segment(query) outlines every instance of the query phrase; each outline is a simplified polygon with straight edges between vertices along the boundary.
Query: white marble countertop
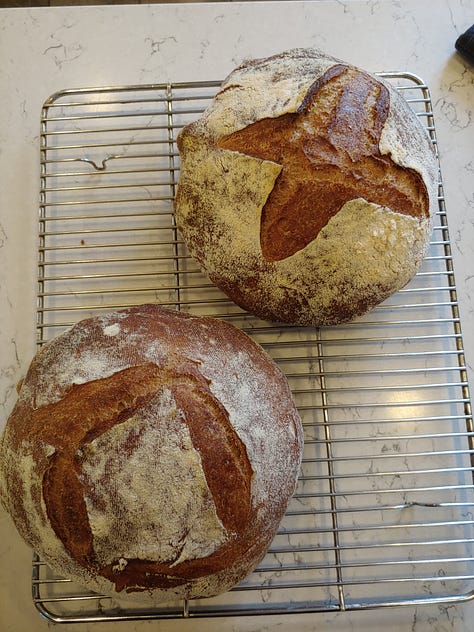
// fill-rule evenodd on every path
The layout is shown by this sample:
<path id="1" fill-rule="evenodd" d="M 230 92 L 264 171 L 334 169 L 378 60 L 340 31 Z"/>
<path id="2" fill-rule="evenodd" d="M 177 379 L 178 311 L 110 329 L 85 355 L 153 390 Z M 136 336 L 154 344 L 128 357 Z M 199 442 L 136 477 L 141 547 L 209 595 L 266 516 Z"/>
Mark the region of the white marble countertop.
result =
<path id="1" fill-rule="evenodd" d="M 180 4 L 22 9 L 0 9 L 0 430 L 13 405 L 16 385 L 34 353 L 35 276 L 37 216 L 39 189 L 39 115 L 44 98 L 63 88 L 223 78 L 242 58 L 266 56 L 291 47 L 314 46 L 373 71 L 408 70 L 422 77 L 430 87 L 439 144 L 469 378 L 472 386 L 474 354 L 474 177 L 474 71 L 454 50 L 454 40 L 474 22 L 474 0 L 325 0 L 312 2 L 279 2 Z M 134 630 L 278 630 L 293 627 L 297 630 L 330 630 L 465 631 L 473 629 L 474 604 L 407 607 L 362 612 L 251 618 L 103 624 L 71 624 L 67 629 Z M 0 514 L 0 629 L 4 632 L 46 629 L 49 625 L 38 617 L 30 597 L 30 554 L 2 510 Z"/>

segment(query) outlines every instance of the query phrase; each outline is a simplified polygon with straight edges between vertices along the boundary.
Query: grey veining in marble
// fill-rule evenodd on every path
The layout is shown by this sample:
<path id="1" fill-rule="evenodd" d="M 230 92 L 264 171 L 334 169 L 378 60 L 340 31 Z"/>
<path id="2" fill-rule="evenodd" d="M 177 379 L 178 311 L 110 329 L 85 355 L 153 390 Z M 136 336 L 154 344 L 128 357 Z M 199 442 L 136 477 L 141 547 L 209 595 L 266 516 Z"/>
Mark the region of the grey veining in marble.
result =
<path id="1" fill-rule="evenodd" d="M 276 2 L 187 4 L 0 10 L 0 102 L 2 114 L 0 122 L 0 429 L 15 402 L 15 387 L 28 365 L 35 350 L 35 282 L 39 185 L 39 144 L 41 104 L 49 95 L 62 88 L 223 78 L 243 58 L 265 56 L 295 46 L 317 46 L 338 57 L 351 61 L 373 71 L 406 69 L 424 78 L 430 87 L 439 144 L 469 380 L 473 385 L 474 327 L 474 70 L 454 51 L 454 41 L 474 20 L 473 0 L 330 0 L 322 2 Z M 451 632 L 470 632 L 474 614 L 473 604 L 447 604 L 351 613 L 178 622 L 140 622 L 129 624 L 68 626 L 68 630 L 229 630 L 255 631 L 296 629 L 305 630 Z M 48 629 L 30 604 L 30 555 L 2 509 L 0 515 L 0 629 L 4 632 Z M 367 464 L 367 472 L 377 467 L 375 462 Z M 387 450 L 397 449 L 388 441 Z"/>

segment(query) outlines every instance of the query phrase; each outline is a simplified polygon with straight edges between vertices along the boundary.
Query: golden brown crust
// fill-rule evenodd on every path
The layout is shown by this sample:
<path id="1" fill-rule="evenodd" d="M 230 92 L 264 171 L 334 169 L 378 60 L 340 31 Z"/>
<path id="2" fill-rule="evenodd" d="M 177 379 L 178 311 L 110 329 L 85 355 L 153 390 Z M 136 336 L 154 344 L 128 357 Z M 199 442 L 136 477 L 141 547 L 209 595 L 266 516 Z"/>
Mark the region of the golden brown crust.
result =
<path id="1" fill-rule="evenodd" d="M 289 257 L 313 241 L 321 230 L 346 202 L 359 198 L 390 208 L 396 212 L 413 216 L 429 217 L 429 201 L 427 191 L 420 174 L 411 169 L 400 167 L 388 156 L 382 156 L 379 149 L 380 136 L 388 114 L 389 96 L 387 87 L 366 73 L 342 64 L 336 64 L 315 81 L 309 89 L 296 113 L 289 113 L 273 119 L 265 118 L 218 140 L 218 147 L 235 151 L 264 160 L 269 160 L 282 165 L 282 170 L 262 210 L 260 239 L 263 258 L 272 262 Z"/>
<path id="2" fill-rule="evenodd" d="M 175 204 L 176 221 L 186 245 L 212 281 L 239 305 L 263 318 L 303 325 L 328 325 L 347 321 L 371 309 L 410 281 L 428 248 L 432 216 L 437 204 L 437 163 L 432 144 L 413 111 L 390 85 L 352 66 L 311 49 L 296 49 L 270 58 L 247 62 L 231 73 L 203 117 L 183 129 L 178 139 L 181 158 L 181 173 Z"/>
<path id="3" fill-rule="evenodd" d="M 90 587 L 110 594 L 150 592 L 157 602 L 174 594 L 187 597 L 216 594 L 243 578 L 260 561 L 277 528 L 295 484 L 301 457 L 301 426 L 285 378 L 263 351 L 238 329 L 217 320 L 189 316 L 147 305 L 83 321 L 43 347 L 31 364 L 0 445 L 0 497 L 26 541 L 34 547 L 55 570 Z"/>
<path id="4" fill-rule="evenodd" d="M 208 387 L 204 389 L 198 384 L 193 384 L 191 380 L 173 385 L 171 391 L 178 406 L 184 413 L 184 421 L 188 426 L 194 446 L 200 454 L 205 475 L 216 506 L 217 513 L 225 528 L 233 532 L 240 533 L 248 523 L 251 508 L 251 483 L 253 472 L 244 445 L 230 423 L 227 411 L 212 394 Z"/>

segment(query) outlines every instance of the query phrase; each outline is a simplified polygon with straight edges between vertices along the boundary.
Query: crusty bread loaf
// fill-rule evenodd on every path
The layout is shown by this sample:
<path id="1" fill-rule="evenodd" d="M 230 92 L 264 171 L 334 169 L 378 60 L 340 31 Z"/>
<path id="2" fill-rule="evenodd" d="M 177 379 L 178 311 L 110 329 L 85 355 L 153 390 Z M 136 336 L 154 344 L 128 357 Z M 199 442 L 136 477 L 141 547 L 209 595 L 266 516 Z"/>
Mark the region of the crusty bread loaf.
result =
<path id="1" fill-rule="evenodd" d="M 36 355 L 20 388 L 18 401 L 8 421 L 0 445 L 0 498 L 24 539 L 54 570 L 92 589 L 113 596 L 165 600 L 175 597 L 210 596 L 226 590 L 246 576 L 259 563 L 275 534 L 295 486 L 302 453 L 302 426 L 283 373 L 255 342 L 233 326 L 214 319 L 194 317 L 148 304 L 85 320 L 46 344 Z"/>
<path id="2" fill-rule="evenodd" d="M 248 61 L 231 73 L 202 118 L 182 129 L 178 141 L 181 158 L 181 173 L 175 204 L 176 221 L 187 247 L 213 281 L 239 305 L 265 319 L 305 325 L 338 324 L 365 313 L 411 280 L 427 249 L 431 230 L 431 216 L 437 205 L 438 164 L 430 139 L 410 107 L 389 84 L 355 67 L 311 49 L 296 49 L 267 59 Z"/>

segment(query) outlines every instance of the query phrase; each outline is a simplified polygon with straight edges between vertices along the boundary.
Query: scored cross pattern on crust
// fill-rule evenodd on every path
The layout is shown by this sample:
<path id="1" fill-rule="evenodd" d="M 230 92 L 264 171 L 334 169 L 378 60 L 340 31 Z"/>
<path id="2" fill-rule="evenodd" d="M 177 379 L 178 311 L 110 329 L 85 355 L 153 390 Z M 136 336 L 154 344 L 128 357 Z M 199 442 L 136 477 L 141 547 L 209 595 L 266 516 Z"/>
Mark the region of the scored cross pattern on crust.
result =
<path id="1" fill-rule="evenodd" d="M 338 64 L 333 66 L 311 85 L 297 111 L 274 118 L 262 119 L 221 139 L 218 143 L 219 147 L 280 164 L 282 168 L 262 210 L 260 240 L 263 257 L 270 262 L 287 258 L 311 243 L 332 217 L 350 200 L 361 198 L 400 213 L 420 217 L 427 217 L 429 213 L 428 194 L 420 174 L 414 170 L 396 164 L 389 155 L 381 155 L 379 141 L 389 112 L 390 95 L 386 86 L 368 74 L 346 64 Z"/>
<path id="2" fill-rule="evenodd" d="M 89 521 L 87 505 L 96 508 L 102 506 L 103 484 L 98 491 L 82 470 L 82 462 L 88 453 L 91 442 L 115 426 L 137 417 L 126 447 L 132 457 L 139 437 L 140 417 L 157 416 L 157 404 L 153 402 L 162 389 L 170 389 L 181 413 L 180 421 L 188 427 L 194 447 L 199 451 L 203 469 L 218 516 L 227 532 L 231 534 L 226 542 L 212 555 L 208 554 L 206 563 L 224 567 L 229 550 L 238 551 L 243 545 L 240 535 L 245 532 L 251 508 L 251 491 L 249 482 L 253 473 L 244 445 L 230 423 L 227 411 L 211 393 L 208 383 L 191 360 L 178 362 L 177 368 L 159 367 L 151 363 L 126 369 L 101 380 L 74 386 L 60 401 L 35 411 L 25 426 L 25 436 L 33 439 L 39 434 L 42 440 L 55 447 L 55 454 L 50 457 L 43 481 L 43 492 L 47 513 L 55 532 L 73 558 L 81 565 L 94 568 L 96 573 L 114 582 L 118 591 L 133 585 L 145 585 L 150 588 L 163 585 L 178 586 L 202 571 L 203 558 L 159 562 L 155 560 L 128 559 L 123 571 L 117 574 L 115 562 L 105 566 L 98 561 L 94 549 L 94 536 Z M 72 414 L 70 402 L 79 392 L 84 405 Z M 109 492 L 115 499 L 116 508 L 121 506 L 120 492 L 111 485 Z M 133 538 L 133 525 L 124 517 L 123 522 Z"/>

